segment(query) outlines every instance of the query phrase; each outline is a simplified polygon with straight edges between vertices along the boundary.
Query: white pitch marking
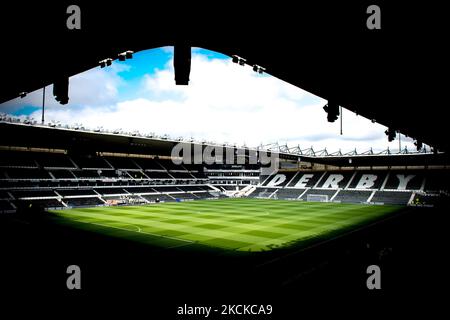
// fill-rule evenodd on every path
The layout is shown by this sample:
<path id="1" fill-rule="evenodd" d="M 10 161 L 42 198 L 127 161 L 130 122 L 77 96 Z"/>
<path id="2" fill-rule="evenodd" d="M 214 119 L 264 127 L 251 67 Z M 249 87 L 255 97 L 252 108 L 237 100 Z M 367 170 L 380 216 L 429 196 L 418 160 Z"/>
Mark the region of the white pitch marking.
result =
<path id="1" fill-rule="evenodd" d="M 133 232 L 138 232 L 150 235 L 157 237 L 161 237 L 170 239 L 175 240 L 182 241 L 190 243 L 194 243 L 194 241 L 184 239 L 180 238 L 173 237 L 157 234 L 141 231 L 136 231 L 123 228 L 114 226 L 106 225 L 98 223 L 80 221 L 78 221 L 84 223 L 97 225 L 105 227 L 113 228 L 126 231 Z"/>

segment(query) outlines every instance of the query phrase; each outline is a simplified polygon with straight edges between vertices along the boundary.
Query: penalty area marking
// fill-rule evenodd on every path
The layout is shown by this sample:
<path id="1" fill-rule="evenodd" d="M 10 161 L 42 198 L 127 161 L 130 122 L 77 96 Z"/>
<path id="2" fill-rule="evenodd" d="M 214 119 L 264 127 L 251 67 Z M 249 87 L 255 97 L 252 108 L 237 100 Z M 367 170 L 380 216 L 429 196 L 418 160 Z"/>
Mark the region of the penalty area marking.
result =
<path id="1" fill-rule="evenodd" d="M 98 223 L 79 221 L 78 219 L 78 222 L 83 222 L 81 223 L 97 225 L 104 227 L 113 228 L 126 231 L 133 232 L 142 233 L 147 234 L 152 236 L 165 238 L 173 240 L 182 241 L 191 244 L 191 243 L 195 243 L 195 241 L 188 240 L 179 238 L 162 235 L 152 233 L 143 231 L 141 231 L 140 227 L 137 226 L 132 224 L 128 224 L 137 227 L 139 231 L 133 230 L 131 230 L 124 228 L 113 226 Z M 170 248 L 179 247 L 179 245 L 171 247 L 167 247 Z"/>

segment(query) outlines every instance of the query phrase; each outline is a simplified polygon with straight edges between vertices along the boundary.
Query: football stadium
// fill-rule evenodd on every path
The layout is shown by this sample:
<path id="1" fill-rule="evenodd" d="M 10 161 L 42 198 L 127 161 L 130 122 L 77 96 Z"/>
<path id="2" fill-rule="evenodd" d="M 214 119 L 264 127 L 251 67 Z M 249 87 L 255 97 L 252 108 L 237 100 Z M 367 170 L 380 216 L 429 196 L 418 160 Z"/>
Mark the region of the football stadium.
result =
<path id="1" fill-rule="evenodd" d="M 304 5 L 300 21 L 284 10 L 277 12 L 292 17 L 279 25 L 263 25 L 245 20 L 243 12 L 260 12 L 244 5 L 231 30 L 226 22 L 211 35 L 200 32 L 201 15 L 175 15 L 173 25 L 144 39 L 135 30 L 142 28 L 157 30 L 161 20 L 148 21 L 144 13 L 125 5 L 106 20 L 88 20 L 93 16 L 102 17 L 102 8 L 83 3 L 88 23 L 77 34 L 78 22 L 57 27 L 61 19 L 58 14 L 64 6 L 53 6 L 46 14 L 55 16 L 38 25 L 53 34 L 53 39 L 43 39 L 46 50 L 36 52 L 31 60 L 22 41 L 9 36 L 7 45 L 18 49 L 4 73 L 7 80 L 0 94 L 0 233 L 3 249 L 1 270 L 4 288 L 20 301 L 61 299 L 64 303 L 100 301 L 132 301 L 133 312 L 145 305 L 165 318 L 177 318 L 178 307 L 186 315 L 195 316 L 195 306 L 211 306 L 212 310 L 229 303 L 265 311 L 264 306 L 274 306 L 274 318 L 287 319 L 298 314 L 297 303 L 315 310 L 338 300 L 376 304 L 396 304 L 398 296 L 422 299 L 425 292 L 434 298 L 437 288 L 445 285 L 446 215 L 450 206 L 448 137 L 442 132 L 447 120 L 437 107 L 422 108 L 436 97 L 411 94 L 435 85 L 425 70 L 413 78 L 409 73 L 409 63 L 388 60 L 382 48 L 388 45 L 409 56 L 416 40 L 405 38 L 406 45 L 398 44 L 391 32 L 373 34 L 358 25 L 361 5 L 333 6 L 324 11 L 316 5 Z M 248 143 L 277 136 L 290 141 L 332 144 L 324 147 L 307 147 L 280 142 Z M 314 50 L 299 50 L 289 35 L 296 29 Z M 368 76 L 355 59 L 363 53 L 374 59 Z M 318 24 L 309 13 L 321 11 L 325 22 L 312 33 L 306 26 Z M 108 19 L 124 21 L 103 34 Z M 350 17 L 336 27 L 335 11 Z M 32 9 L 19 20 L 31 22 L 37 19 Z M 238 144 L 213 139 L 243 137 Z M 71 270 L 82 271 L 71 288 Z M 372 278 L 370 269 L 381 272 L 381 288 L 379 278 Z M 331 58 L 326 52 L 341 47 Z M 37 36 L 39 29 L 23 31 Z M 87 41 L 94 43 L 89 49 L 82 45 Z M 396 77 L 387 76 L 395 66 Z M 295 120 L 297 114 L 312 118 Z"/>

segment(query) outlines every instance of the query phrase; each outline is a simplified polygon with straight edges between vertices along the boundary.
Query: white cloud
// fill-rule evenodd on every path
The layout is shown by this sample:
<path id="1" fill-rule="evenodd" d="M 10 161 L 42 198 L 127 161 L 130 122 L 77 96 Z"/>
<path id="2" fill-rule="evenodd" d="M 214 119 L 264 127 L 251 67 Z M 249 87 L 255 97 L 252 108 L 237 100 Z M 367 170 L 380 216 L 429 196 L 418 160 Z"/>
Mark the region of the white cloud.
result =
<path id="1" fill-rule="evenodd" d="M 113 105 L 119 100 L 119 88 L 126 86 L 126 82 L 120 77 L 119 73 L 128 70 L 129 66 L 122 64 L 113 64 L 107 68 L 95 68 L 71 77 L 69 83 L 69 104 L 63 106 L 56 101 L 53 96 L 53 85 L 46 86 L 46 94 L 45 105 L 47 109 L 75 108 L 88 106 L 92 107 L 97 106 L 102 106 Z M 40 89 L 30 93 L 25 98 L 17 98 L 2 104 L 0 110 L 4 112 L 12 113 L 26 106 L 42 106 L 43 91 Z"/>
<path id="2" fill-rule="evenodd" d="M 58 120 L 65 124 L 81 123 L 92 128 L 99 126 L 111 129 L 121 128 L 128 131 L 138 130 L 142 133 L 153 132 L 160 134 L 168 133 L 173 137 L 180 136 L 241 144 L 245 143 L 250 146 L 275 142 L 286 143 L 307 148 L 312 145 L 317 149 L 326 148 L 330 151 L 342 150 L 349 151 L 356 147 L 358 151 L 364 151 L 372 147 L 376 150 L 398 149 L 398 141 L 388 144 L 385 132 L 386 128 L 348 111 L 344 112 L 344 136 L 339 136 L 339 121 L 328 123 L 322 108 L 326 101 L 273 77 L 260 75 L 252 71 L 250 67 L 244 67 L 234 64 L 230 60 L 214 59 L 210 60 L 203 55 L 194 52 L 192 59 L 191 78 L 189 86 L 175 86 L 171 60 L 167 63 L 165 68 L 143 78 L 141 88 L 136 89 L 140 97 L 121 102 L 118 88 L 125 84 L 118 74 L 119 70 L 107 73 L 102 69 L 96 69 L 77 76 L 71 79 L 71 103 L 83 105 L 79 108 L 57 106 L 48 110 L 46 116 L 47 120 Z M 39 119 L 39 110 L 33 115 Z M 413 149 L 412 143 L 408 142 L 408 148 Z"/>

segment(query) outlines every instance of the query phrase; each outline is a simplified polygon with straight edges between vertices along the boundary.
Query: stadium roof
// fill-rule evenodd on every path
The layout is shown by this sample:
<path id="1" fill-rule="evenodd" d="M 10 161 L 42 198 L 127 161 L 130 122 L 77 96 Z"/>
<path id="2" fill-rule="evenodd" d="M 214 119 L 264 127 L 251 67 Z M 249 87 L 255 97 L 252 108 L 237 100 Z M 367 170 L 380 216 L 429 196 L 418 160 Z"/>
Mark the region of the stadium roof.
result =
<path id="1" fill-rule="evenodd" d="M 437 5 L 430 8 L 405 4 L 380 3 L 382 11 L 382 30 L 367 30 L 366 25 L 368 1 L 351 2 L 347 1 L 333 2 L 314 1 L 314 3 L 278 2 L 265 5 L 260 2 L 230 2 L 213 4 L 209 1 L 197 1 L 193 4 L 158 1 L 143 5 L 141 1 L 130 1 L 113 4 L 109 1 L 83 2 L 81 6 L 81 30 L 68 30 L 66 26 L 66 9 L 72 2 L 39 1 L 30 3 L 15 2 L 2 5 L 0 24 L 3 43 L 0 58 L 4 63 L 2 67 L 2 89 L 0 93 L 0 103 L 16 97 L 22 92 L 29 92 L 50 84 L 65 76 L 71 76 L 94 67 L 105 58 L 117 59 L 117 54 L 128 50 L 137 51 L 163 46 L 182 44 L 214 50 L 231 56 L 236 55 L 245 58 L 248 64 L 262 66 L 270 74 L 326 99 L 331 99 L 346 108 L 442 150 L 448 150 L 449 142 L 444 131 L 448 120 L 443 109 L 447 89 L 443 80 L 448 73 L 448 47 L 445 42 L 445 11 Z"/>
<path id="2" fill-rule="evenodd" d="M 84 130 L 17 123 L 2 122 L 0 124 L 0 146 L 56 150 L 66 150 L 70 153 L 83 154 L 94 154 L 98 152 L 170 157 L 173 149 L 180 141 L 162 138 L 152 137 L 134 136 L 126 134 L 116 134 L 108 132 L 95 132 Z M 448 166 L 450 162 L 447 154 L 419 153 L 404 154 L 342 155 L 302 155 L 273 149 L 272 152 L 279 155 L 280 159 L 297 161 L 298 160 L 314 163 L 344 167 L 371 166 L 431 166 L 435 165 Z M 237 149 L 242 149 L 242 147 L 237 147 L 189 141 L 185 145 L 206 145 Z M 245 150 L 257 150 L 252 147 Z M 265 149 L 258 149 L 265 152 Z M 3 138 L 7 137 L 7 141 Z"/>

